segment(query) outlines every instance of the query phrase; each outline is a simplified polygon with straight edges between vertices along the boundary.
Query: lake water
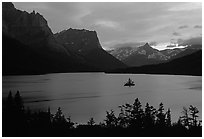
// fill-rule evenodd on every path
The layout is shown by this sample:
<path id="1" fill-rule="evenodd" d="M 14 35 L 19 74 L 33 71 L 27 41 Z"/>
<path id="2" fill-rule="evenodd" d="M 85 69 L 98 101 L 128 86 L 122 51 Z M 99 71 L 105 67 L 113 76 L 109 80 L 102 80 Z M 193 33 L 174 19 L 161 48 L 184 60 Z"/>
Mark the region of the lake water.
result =
<path id="1" fill-rule="evenodd" d="M 111 109 L 115 110 L 116 114 L 119 112 L 118 106 L 127 103 L 133 104 L 135 98 L 138 98 L 142 104 L 143 108 L 147 102 L 158 110 L 159 103 L 163 102 L 165 109 L 170 108 L 173 122 L 177 121 L 179 116 L 181 116 L 183 107 L 189 107 L 189 105 L 195 106 L 200 110 L 199 119 L 202 119 L 202 76 L 189 76 L 167 75 L 158 75 L 116 74 L 94 73 L 62 73 L 58 74 L 35 75 L 29 76 L 3 76 L 2 89 L 3 93 L 1 97 L 6 98 L 10 89 L 14 95 L 18 89 L 19 90 L 24 101 L 26 107 L 36 110 L 46 110 L 49 106 L 54 114 L 59 106 L 62 108 L 63 112 L 66 117 L 71 116 L 72 121 L 80 123 L 86 123 L 92 116 L 96 122 L 101 122 L 105 119 L 106 111 Z M 125 87 L 123 86 L 129 77 L 134 80 L 136 85 L 133 87 Z"/>

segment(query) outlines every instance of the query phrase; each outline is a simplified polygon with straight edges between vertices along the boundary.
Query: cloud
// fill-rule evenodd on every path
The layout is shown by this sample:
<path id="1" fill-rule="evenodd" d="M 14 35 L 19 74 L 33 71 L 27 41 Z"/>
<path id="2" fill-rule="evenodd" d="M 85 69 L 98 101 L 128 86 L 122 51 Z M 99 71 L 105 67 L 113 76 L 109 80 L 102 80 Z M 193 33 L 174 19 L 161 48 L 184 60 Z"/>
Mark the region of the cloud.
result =
<path id="1" fill-rule="evenodd" d="M 192 45 L 201 44 L 202 46 L 202 36 L 197 36 L 199 37 L 195 37 L 183 40 L 184 39 L 178 39 L 177 42 L 179 46 L 183 45 L 182 46 L 188 45 Z"/>
<path id="2" fill-rule="evenodd" d="M 153 41 L 148 43 L 150 44 L 148 45 L 152 46 L 156 46 L 158 43 L 155 41 Z"/>
<path id="3" fill-rule="evenodd" d="M 200 2 L 193 2 L 195 3 L 191 2 L 188 2 L 184 3 L 178 4 L 169 8 L 168 11 L 176 12 L 183 11 L 192 11 L 193 10 L 202 9 L 202 3 Z"/>
<path id="4" fill-rule="evenodd" d="M 173 35 L 176 36 L 181 36 L 181 34 L 177 32 L 174 32 Z"/>
<path id="5" fill-rule="evenodd" d="M 120 24 L 116 22 L 108 20 L 99 20 L 95 22 L 94 25 L 99 27 L 106 28 L 119 29 L 120 28 Z"/>
<path id="6" fill-rule="evenodd" d="M 179 26 L 178 29 L 183 29 L 188 28 L 188 25 L 181 25 L 183 26 Z"/>
<path id="7" fill-rule="evenodd" d="M 79 12 L 74 18 L 73 16 L 73 21 L 74 21 L 79 24 L 83 24 L 82 19 L 87 16 L 91 14 L 92 13 L 88 10 L 81 10 L 80 14 Z"/>
<path id="8" fill-rule="evenodd" d="M 194 27 L 195 29 L 199 29 L 202 28 L 202 25 L 195 25 Z"/>

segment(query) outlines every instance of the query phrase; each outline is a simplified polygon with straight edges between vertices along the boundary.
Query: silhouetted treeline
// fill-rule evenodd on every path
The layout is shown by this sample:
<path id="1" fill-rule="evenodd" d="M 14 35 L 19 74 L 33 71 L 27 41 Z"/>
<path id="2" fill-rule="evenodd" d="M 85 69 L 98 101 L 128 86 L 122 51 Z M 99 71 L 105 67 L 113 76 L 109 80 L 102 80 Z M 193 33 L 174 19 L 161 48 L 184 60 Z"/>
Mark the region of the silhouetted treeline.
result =
<path id="1" fill-rule="evenodd" d="M 95 123 L 94 118 L 90 118 L 86 124 L 77 124 L 71 121 L 70 117 L 66 118 L 63 113 L 60 107 L 58 109 L 56 113 L 51 114 L 49 107 L 47 111 L 32 112 L 29 108 L 25 109 L 22 98 L 18 90 L 14 97 L 10 91 L 7 99 L 3 101 L 2 124 L 3 136 L 42 136 L 93 136 L 97 137 L 104 136 L 144 136 L 148 137 L 157 136 L 162 136 L 166 137 L 171 136 L 202 136 L 202 128 L 201 121 L 198 121 L 198 114 L 199 112 L 197 108 L 191 105 L 188 109 L 184 107 L 182 112 L 183 114 L 176 123 L 171 123 L 171 111 L 169 108 L 166 112 L 164 109 L 163 103 L 160 103 L 159 108 L 157 109 L 147 103 L 146 104 L 144 110 L 138 98 L 134 102 L 133 104 L 127 104 L 119 106 L 120 112 L 118 116 L 116 116 L 113 110 L 105 112 L 107 113 L 104 121 L 97 124 Z"/>

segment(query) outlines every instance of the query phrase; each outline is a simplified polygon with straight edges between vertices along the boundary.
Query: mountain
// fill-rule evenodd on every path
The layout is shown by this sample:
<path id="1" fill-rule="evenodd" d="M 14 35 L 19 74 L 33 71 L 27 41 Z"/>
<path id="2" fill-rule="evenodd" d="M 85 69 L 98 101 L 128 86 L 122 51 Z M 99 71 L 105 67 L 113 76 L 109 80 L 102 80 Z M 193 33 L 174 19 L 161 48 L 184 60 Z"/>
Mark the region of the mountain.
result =
<path id="1" fill-rule="evenodd" d="M 80 54 L 88 53 L 90 50 L 97 49 L 102 49 L 102 48 L 99 42 L 96 31 L 91 31 L 83 29 L 75 29 L 69 28 L 71 29 L 61 31 L 61 32 L 54 34 L 55 37 L 58 42 L 64 45 L 66 49 L 71 50 Z"/>
<path id="2" fill-rule="evenodd" d="M 82 30 L 70 28 L 61 32 L 57 33 L 54 35 L 58 43 L 62 44 L 67 51 L 71 51 L 75 53 L 83 59 L 88 63 L 89 63 L 95 67 L 99 68 L 99 70 L 107 70 L 111 69 L 122 68 L 127 67 L 123 63 L 108 53 L 101 47 L 96 31 L 91 31 L 83 29 Z"/>
<path id="3" fill-rule="evenodd" d="M 69 42 L 76 43 L 73 45 L 67 44 L 62 40 L 60 40 L 61 33 L 54 35 L 49 27 L 47 22 L 45 18 L 40 14 L 34 11 L 30 13 L 16 9 L 12 3 L 6 2 L 2 2 L 2 42 L 3 55 L 2 59 L 3 67 L 3 75 L 18 74 L 38 74 L 58 72 L 69 72 L 100 71 L 104 71 L 110 69 L 125 67 L 125 65 L 121 62 L 109 54 L 106 53 L 101 47 L 95 31 L 91 32 L 86 30 L 70 30 L 65 32 L 69 32 Z"/>
<path id="4" fill-rule="evenodd" d="M 52 32 L 43 16 L 38 13 L 32 12 L 33 13 L 28 13 L 24 11 L 17 10 L 12 3 L 2 2 L 2 33 L 3 37 L 2 40 L 3 58 L 2 56 L 3 63 L 7 63 L 6 66 L 3 66 L 3 74 L 35 74 L 55 72 L 66 72 L 81 71 L 79 70 L 85 71 L 89 71 L 93 68 L 78 62 L 64 47 L 56 41 Z M 22 62 L 26 60 L 28 62 Z"/>
<path id="5" fill-rule="evenodd" d="M 121 48 L 117 48 L 110 50 L 106 51 L 108 52 L 115 57 L 121 61 L 122 61 L 128 57 L 129 56 L 136 51 L 137 51 L 138 48 L 136 47 L 119 47 Z"/>
<path id="6" fill-rule="evenodd" d="M 125 63 L 127 65 L 131 67 L 147 65 L 163 63 L 168 62 L 174 59 L 182 57 L 193 53 L 197 51 L 202 49 L 202 45 L 190 45 L 184 48 L 179 48 L 160 50 L 160 51 L 151 47 L 147 42 L 144 46 L 136 47 L 124 47 L 112 49 L 109 53 L 116 57 L 118 59 Z"/>
<path id="7" fill-rule="evenodd" d="M 182 48 L 175 48 L 173 49 L 165 49 L 160 51 L 161 53 L 168 57 L 168 59 L 171 59 L 171 57 L 175 56 L 186 49 Z"/>
<path id="8" fill-rule="evenodd" d="M 60 65 L 56 65 L 49 60 L 42 56 L 37 53 L 29 48 L 29 46 L 24 44 L 19 41 L 8 36 L 3 34 L 2 39 L 2 65 L 3 75 L 22 74 L 41 74 L 45 73 L 54 72 L 54 70 Z"/>
<path id="9" fill-rule="evenodd" d="M 159 51 L 168 57 L 168 61 L 178 58 L 191 54 L 197 51 L 202 50 L 202 45 L 190 45 L 184 48 L 167 49 Z"/>
<path id="10" fill-rule="evenodd" d="M 191 54 L 175 59 L 172 60 L 166 63 L 157 64 L 153 65 L 147 65 L 139 67 L 133 67 L 124 69 L 120 69 L 111 71 L 108 72 L 111 73 L 127 73 L 146 74 L 166 74 L 185 75 L 189 75 L 202 76 L 202 50 L 199 50 Z"/>
<path id="11" fill-rule="evenodd" d="M 92 67 L 88 67 L 88 66 L 77 62 L 71 57 L 64 59 L 57 59 L 59 58 L 53 55 L 53 59 L 49 56 L 45 55 L 43 55 L 32 49 L 30 49 L 30 46 L 26 45 L 15 39 L 3 34 L 2 39 L 2 67 L 3 75 L 15 75 L 22 74 L 20 75 L 27 74 L 43 74 L 47 73 L 64 72 L 75 72 L 86 71 L 90 71 L 97 70 Z"/>
<path id="12" fill-rule="evenodd" d="M 202 44 L 193 44 L 195 45 L 190 45 L 187 47 L 188 49 L 201 50 L 202 48 Z"/>
<path id="13" fill-rule="evenodd" d="M 33 50 L 37 49 L 37 50 L 46 48 L 46 51 L 54 52 L 58 52 L 62 54 L 63 55 L 69 55 L 64 48 L 57 43 L 54 38 L 52 32 L 43 16 L 38 13 L 35 13 L 35 11 L 31 12 L 33 13 L 28 13 L 24 11 L 17 10 L 12 3 L 3 2 L 2 5 L 2 9 L 3 33 L 23 43 L 24 44 L 29 45 Z"/>
<path id="14" fill-rule="evenodd" d="M 198 37 L 193 37 L 189 39 L 184 40 L 180 39 L 179 40 L 179 44 L 180 46 L 184 46 L 189 45 L 187 46 L 196 45 L 202 45 L 202 36 L 196 36 Z"/>
<path id="15" fill-rule="evenodd" d="M 147 43 L 143 46 L 137 47 L 129 47 L 117 48 L 110 52 L 110 54 L 111 54 L 120 60 L 127 65 L 132 67 L 133 66 L 140 66 L 144 65 L 160 63 L 168 59 L 168 57 L 163 54 L 158 50 L 153 48 Z"/>

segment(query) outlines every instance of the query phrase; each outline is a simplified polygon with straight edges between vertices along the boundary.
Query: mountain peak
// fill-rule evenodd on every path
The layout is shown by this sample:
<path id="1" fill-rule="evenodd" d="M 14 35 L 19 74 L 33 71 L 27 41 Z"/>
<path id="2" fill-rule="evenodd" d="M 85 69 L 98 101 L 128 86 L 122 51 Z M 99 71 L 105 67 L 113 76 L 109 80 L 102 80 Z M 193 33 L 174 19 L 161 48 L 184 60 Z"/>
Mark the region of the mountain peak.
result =
<path id="1" fill-rule="evenodd" d="M 34 11 L 30 13 L 16 9 L 13 3 L 5 2 L 2 3 L 3 11 L 2 15 L 3 25 L 3 32 L 10 35 L 11 36 L 16 39 L 27 44 L 30 44 L 34 39 L 31 37 L 28 36 L 32 36 L 37 40 L 43 40 L 40 38 L 46 37 L 52 35 L 52 31 L 51 30 L 48 26 L 46 19 L 41 15 L 37 12 Z"/>
<path id="2" fill-rule="evenodd" d="M 148 43 L 144 43 L 146 44 L 138 48 L 146 50 L 147 51 L 153 51 L 154 47 L 153 49 Z"/>
<path id="3" fill-rule="evenodd" d="M 147 43 L 149 42 L 145 43 L 144 47 L 152 47 Z"/>
<path id="4" fill-rule="evenodd" d="M 3 11 L 5 8 L 6 10 L 11 9 L 15 9 L 14 4 L 11 2 L 4 2 L 2 3 L 2 7 Z"/>

